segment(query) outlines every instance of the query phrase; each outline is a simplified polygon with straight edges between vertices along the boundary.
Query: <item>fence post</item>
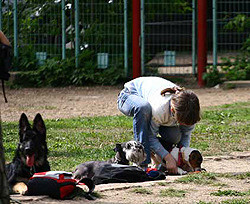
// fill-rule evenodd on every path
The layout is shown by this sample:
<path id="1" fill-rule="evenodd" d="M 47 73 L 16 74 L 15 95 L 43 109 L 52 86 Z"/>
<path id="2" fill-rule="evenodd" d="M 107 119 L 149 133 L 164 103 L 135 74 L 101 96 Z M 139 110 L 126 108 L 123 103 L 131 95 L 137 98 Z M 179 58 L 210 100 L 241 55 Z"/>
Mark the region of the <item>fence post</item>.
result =
<path id="1" fill-rule="evenodd" d="M 132 34 L 133 40 L 133 47 L 132 45 L 133 51 L 133 78 L 135 78 L 141 76 L 141 61 L 140 42 L 140 0 L 133 0 L 132 7 L 134 8 L 132 9 L 133 15 L 133 27 L 132 25 L 133 30 Z"/>
<path id="2" fill-rule="evenodd" d="M 76 62 L 75 60 L 76 66 L 77 69 L 79 66 L 79 0 L 75 0 L 75 56 Z"/>
<path id="3" fill-rule="evenodd" d="M 205 81 L 203 79 L 203 74 L 206 70 L 207 60 L 207 0 L 198 0 L 198 84 L 201 88 L 202 87 L 205 85 Z"/>
<path id="4" fill-rule="evenodd" d="M 65 0 L 63 0 L 61 1 L 62 11 L 62 59 L 65 59 L 66 57 L 66 36 L 65 21 Z"/>
<path id="5" fill-rule="evenodd" d="M 217 0 L 213 0 L 213 68 L 216 69 L 217 65 Z"/>
<path id="6" fill-rule="evenodd" d="M 124 63 L 125 73 L 125 77 L 128 77 L 128 30 L 127 15 L 127 0 L 124 0 Z"/>
<path id="7" fill-rule="evenodd" d="M 140 18 L 141 26 L 141 35 L 140 39 L 141 53 L 141 75 L 143 76 L 145 73 L 145 68 L 144 64 L 145 58 L 144 60 L 145 50 L 145 43 L 144 45 L 145 41 L 144 28 L 145 23 L 144 14 L 144 0 L 141 0 L 140 10 L 141 14 L 140 16 L 141 20 Z"/>
<path id="8" fill-rule="evenodd" d="M 196 33 L 196 0 L 192 0 L 192 71 L 194 76 L 196 73 L 196 53 L 197 55 L 196 48 L 196 38 L 197 40 Z"/>
<path id="9" fill-rule="evenodd" d="M 13 11 L 14 17 L 14 57 L 18 57 L 18 45 L 17 47 L 18 41 L 18 31 L 17 26 L 18 28 L 17 17 L 17 0 L 14 0 L 14 13 Z"/>

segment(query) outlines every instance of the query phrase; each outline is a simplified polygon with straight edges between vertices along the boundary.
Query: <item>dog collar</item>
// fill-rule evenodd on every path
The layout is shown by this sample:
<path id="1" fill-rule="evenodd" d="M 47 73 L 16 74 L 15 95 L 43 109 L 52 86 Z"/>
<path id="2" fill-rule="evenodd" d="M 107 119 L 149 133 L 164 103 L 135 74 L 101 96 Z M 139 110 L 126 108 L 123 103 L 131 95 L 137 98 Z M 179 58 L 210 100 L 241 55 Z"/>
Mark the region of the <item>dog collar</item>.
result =
<path id="1" fill-rule="evenodd" d="M 177 165 L 178 167 L 182 167 L 184 165 L 182 151 L 181 153 L 181 148 L 179 148 L 178 156 L 178 160 Z"/>

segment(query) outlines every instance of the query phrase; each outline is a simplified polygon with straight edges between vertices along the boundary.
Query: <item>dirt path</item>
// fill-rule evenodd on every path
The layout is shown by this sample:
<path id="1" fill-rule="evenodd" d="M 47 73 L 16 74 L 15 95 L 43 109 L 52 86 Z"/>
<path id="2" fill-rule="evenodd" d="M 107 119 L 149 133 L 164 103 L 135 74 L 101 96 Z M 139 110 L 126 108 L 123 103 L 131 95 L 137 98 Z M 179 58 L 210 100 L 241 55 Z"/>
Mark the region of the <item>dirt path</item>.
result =
<path id="1" fill-rule="evenodd" d="M 122 87 L 80 87 L 78 88 L 73 87 L 69 88 L 54 88 L 6 90 L 9 103 L 5 104 L 2 97 L 0 97 L 2 121 L 17 121 L 23 111 L 31 118 L 39 111 L 45 119 L 66 118 L 81 116 L 81 117 L 92 116 L 118 115 L 121 114 L 116 107 L 116 103 L 117 95 Z M 250 189 L 250 182 L 249 177 L 241 180 L 237 179 L 219 177 L 213 184 L 205 185 L 195 184 L 191 183 L 183 184 L 175 182 L 178 177 L 174 176 L 168 176 L 166 180 L 160 181 L 161 185 L 159 185 L 159 181 L 129 184 L 110 184 L 97 186 L 95 191 L 103 196 L 94 201 L 89 201 L 82 198 L 78 198 L 68 201 L 60 201 L 51 199 L 45 196 L 38 197 L 18 196 L 12 196 L 12 198 L 19 200 L 23 203 L 117 203 L 155 203 L 180 203 L 184 204 L 205 203 L 219 203 L 223 200 L 234 199 L 250 199 L 250 196 L 211 196 L 211 193 L 220 190 L 235 190 L 245 192 Z M 233 153 L 230 155 L 218 157 L 206 157 L 203 166 L 208 172 L 215 173 L 225 173 L 229 172 L 234 173 L 250 172 L 250 152 L 244 152 L 242 153 Z M 240 88 L 231 90 L 213 89 L 192 89 L 199 96 L 201 107 L 206 107 L 244 101 L 250 101 L 250 88 Z M 164 197 L 160 195 L 161 190 L 170 189 L 185 190 L 185 197 Z M 137 187 L 141 187 L 148 190 L 149 194 L 139 194 L 131 191 Z"/>
<path id="2" fill-rule="evenodd" d="M 8 101 L 8 103 L 4 103 L 3 97 L 0 96 L 1 110 L 1 115 L 2 121 L 17 121 L 19 118 L 22 112 L 25 112 L 32 119 L 37 112 L 40 112 L 45 119 L 67 118 L 81 116 L 81 117 L 92 116 L 116 115 L 121 114 L 117 109 L 116 102 L 118 94 L 122 87 L 70 87 L 68 88 L 50 88 L 6 90 Z M 199 96 L 201 107 L 205 107 L 225 104 L 243 101 L 250 101 L 250 88 L 241 88 L 228 90 L 216 89 L 192 89 Z"/>

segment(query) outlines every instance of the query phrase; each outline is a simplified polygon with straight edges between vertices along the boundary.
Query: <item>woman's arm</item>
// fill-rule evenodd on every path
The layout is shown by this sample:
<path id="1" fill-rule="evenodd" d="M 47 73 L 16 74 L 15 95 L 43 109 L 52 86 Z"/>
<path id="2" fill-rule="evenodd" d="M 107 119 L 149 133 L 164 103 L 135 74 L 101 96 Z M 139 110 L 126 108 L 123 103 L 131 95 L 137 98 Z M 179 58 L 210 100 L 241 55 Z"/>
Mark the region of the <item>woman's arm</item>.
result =
<path id="1" fill-rule="evenodd" d="M 159 131 L 159 127 L 160 125 L 156 123 L 152 120 L 151 119 L 150 129 L 148 138 L 149 138 L 150 147 L 155 153 L 161 157 L 161 159 L 164 159 L 169 153 L 162 145 L 156 136 L 157 136 L 157 135 Z"/>
<path id="2" fill-rule="evenodd" d="M 183 146 L 185 147 L 189 147 L 190 145 L 191 134 L 195 126 L 196 125 L 188 126 L 180 125 L 181 135 L 181 139 L 179 143 Z"/>

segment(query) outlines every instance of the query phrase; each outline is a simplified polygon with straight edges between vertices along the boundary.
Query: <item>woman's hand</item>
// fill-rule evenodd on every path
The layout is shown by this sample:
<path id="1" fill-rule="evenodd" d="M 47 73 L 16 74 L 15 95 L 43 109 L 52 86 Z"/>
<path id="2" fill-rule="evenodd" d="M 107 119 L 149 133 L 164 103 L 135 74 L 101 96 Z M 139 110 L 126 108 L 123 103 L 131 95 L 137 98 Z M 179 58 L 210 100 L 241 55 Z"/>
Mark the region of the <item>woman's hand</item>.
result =
<path id="1" fill-rule="evenodd" d="M 177 167 L 176 162 L 172 155 L 170 154 L 169 154 L 164 158 L 166 162 L 166 166 L 169 174 L 177 174 Z"/>

